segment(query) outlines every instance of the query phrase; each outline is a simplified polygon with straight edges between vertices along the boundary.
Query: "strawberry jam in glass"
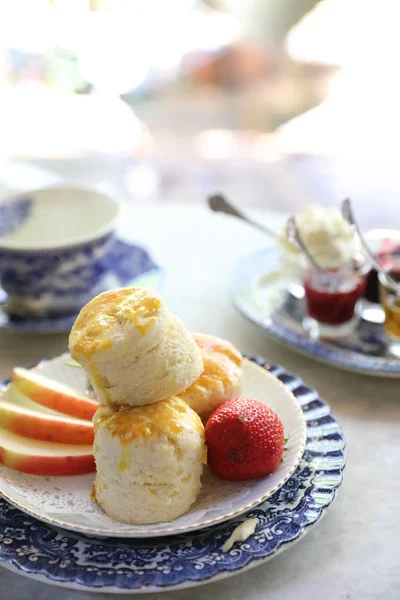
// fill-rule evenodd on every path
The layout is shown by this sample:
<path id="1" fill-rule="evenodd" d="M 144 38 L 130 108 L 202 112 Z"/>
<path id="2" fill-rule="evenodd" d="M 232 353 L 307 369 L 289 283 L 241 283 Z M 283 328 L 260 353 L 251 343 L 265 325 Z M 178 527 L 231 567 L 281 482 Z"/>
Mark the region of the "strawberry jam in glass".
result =
<path id="1" fill-rule="evenodd" d="M 359 302 L 364 295 L 369 267 L 364 257 L 359 256 L 352 261 L 336 269 L 331 269 L 321 272 L 303 261 L 303 281 L 305 293 L 307 316 L 303 321 L 303 325 L 309 332 L 312 337 L 338 338 L 350 334 L 359 320 L 358 310 Z"/>

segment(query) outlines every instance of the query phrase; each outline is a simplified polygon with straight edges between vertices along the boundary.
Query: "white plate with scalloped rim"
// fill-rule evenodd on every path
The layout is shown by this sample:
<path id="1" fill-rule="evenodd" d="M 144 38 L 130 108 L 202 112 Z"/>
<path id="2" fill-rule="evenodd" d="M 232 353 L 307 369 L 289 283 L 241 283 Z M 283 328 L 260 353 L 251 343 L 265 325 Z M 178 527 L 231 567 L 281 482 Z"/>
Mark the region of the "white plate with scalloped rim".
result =
<path id="1" fill-rule="evenodd" d="M 89 497 L 95 474 L 67 477 L 43 477 L 21 473 L 0 465 L 0 491 L 7 500 L 24 512 L 52 525 L 91 536 L 136 538 L 170 535 L 192 531 L 222 522 L 237 516 L 264 501 L 287 481 L 298 465 L 303 454 L 306 440 L 306 424 L 300 405 L 289 389 L 273 375 L 253 362 L 245 360 L 242 395 L 268 404 L 278 415 L 283 423 L 287 445 L 282 462 L 272 474 L 262 479 L 237 482 L 224 481 L 213 474 L 209 468 L 205 467 L 202 479 L 202 490 L 196 502 L 187 513 L 170 522 L 139 526 L 120 523 L 108 517 Z M 38 367 L 44 375 L 69 385 L 82 392 L 86 389 L 86 378 L 83 370 L 67 366 L 69 355 L 65 355 L 43 362 Z M 10 391 L 6 388 L 1 392 L 0 401 L 8 396 Z"/>

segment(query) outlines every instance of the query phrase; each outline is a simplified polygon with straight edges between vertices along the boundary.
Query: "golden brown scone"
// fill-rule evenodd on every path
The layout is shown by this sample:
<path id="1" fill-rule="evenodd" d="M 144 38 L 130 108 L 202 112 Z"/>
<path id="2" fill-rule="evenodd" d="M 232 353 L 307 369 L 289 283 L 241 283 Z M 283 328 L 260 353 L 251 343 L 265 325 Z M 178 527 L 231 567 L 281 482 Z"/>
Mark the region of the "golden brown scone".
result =
<path id="1" fill-rule="evenodd" d="M 204 427 L 198 415 L 181 399 L 173 396 L 150 405 L 116 411 L 106 406 L 99 407 L 93 418 L 95 432 L 94 451 L 97 473 L 92 494 L 93 499 L 112 519 L 133 524 L 141 524 L 171 521 L 187 511 L 195 501 L 199 492 L 205 450 Z"/>
<path id="2" fill-rule="evenodd" d="M 202 353 L 204 368 L 203 372 L 197 380 L 186 390 L 178 395 L 188 403 L 190 407 L 198 413 L 202 420 L 206 422 L 212 412 L 226 400 L 240 395 L 242 372 L 242 355 L 230 342 L 213 336 L 194 332 L 193 336 Z"/>
<path id="3" fill-rule="evenodd" d="M 75 360 L 81 364 L 91 381 L 100 403 L 116 409 L 131 406 L 147 405 L 183 391 L 197 379 L 203 370 L 201 353 L 192 336 L 177 317 L 169 312 L 163 299 L 154 291 L 143 287 L 134 287 L 109 291 L 92 299 L 81 311 L 71 331 L 69 342 L 70 353 Z"/>

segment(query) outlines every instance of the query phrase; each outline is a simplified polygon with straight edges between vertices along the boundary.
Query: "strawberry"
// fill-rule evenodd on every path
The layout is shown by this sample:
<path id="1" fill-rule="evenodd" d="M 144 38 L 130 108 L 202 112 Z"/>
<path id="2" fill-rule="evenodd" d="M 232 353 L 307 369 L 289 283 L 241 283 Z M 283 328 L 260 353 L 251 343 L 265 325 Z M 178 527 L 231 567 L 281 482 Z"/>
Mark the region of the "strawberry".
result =
<path id="1" fill-rule="evenodd" d="M 238 398 L 226 401 L 212 413 L 205 427 L 205 433 L 207 448 L 208 463 L 212 470 L 223 479 L 240 480 L 264 477 L 275 469 L 281 460 L 284 449 L 284 432 L 282 423 L 274 411 L 264 404 L 258 401 L 244 398 Z"/>

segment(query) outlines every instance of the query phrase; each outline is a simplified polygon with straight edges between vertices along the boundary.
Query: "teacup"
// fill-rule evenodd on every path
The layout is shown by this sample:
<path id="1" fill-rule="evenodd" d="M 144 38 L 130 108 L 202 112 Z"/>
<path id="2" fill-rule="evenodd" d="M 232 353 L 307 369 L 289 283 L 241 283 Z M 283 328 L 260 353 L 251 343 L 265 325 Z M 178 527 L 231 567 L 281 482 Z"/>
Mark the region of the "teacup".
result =
<path id="1" fill-rule="evenodd" d="M 71 313 L 81 308 L 88 300 L 106 272 L 105 260 L 113 242 L 113 237 L 120 206 L 116 200 L 95 190 L 64 186 L 56 186 L 21 194 L 17 196 L 0 200 L 0 284 L 7 296 L 3 308 L 8 314 L 18 317 L 39 317 Z"/>

